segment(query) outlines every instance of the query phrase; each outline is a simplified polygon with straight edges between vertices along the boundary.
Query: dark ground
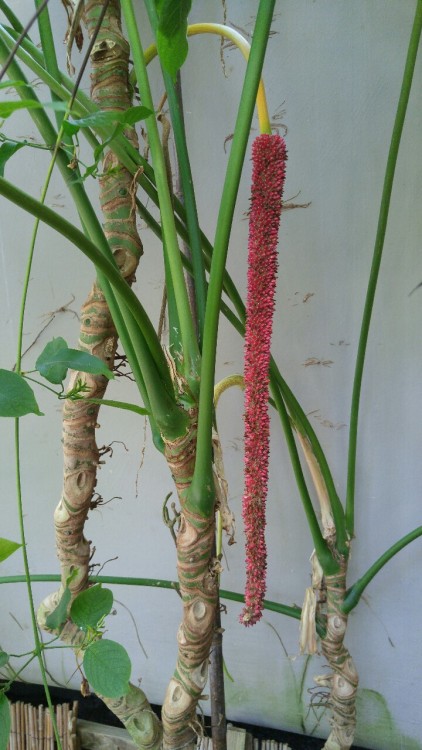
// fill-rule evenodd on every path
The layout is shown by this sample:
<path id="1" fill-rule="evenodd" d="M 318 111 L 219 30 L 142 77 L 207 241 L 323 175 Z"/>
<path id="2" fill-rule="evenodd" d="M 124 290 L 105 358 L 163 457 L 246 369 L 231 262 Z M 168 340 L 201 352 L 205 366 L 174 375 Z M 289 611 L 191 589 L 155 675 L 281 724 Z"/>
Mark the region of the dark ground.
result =
<path id="1" fill-rule="evenodd" d="M 117 719 L 96 696 L 82 697 L 79 691 L 50 687 L 53 703 L 61 703 L 78 701 L 79 707 L 78 714 L 79 718 L 111 726 L 122 727 L 121 723 Z M 238 724 L 232 721 L 234 725 L 244 727 L 256 739 L 271 739 L 289 744 L 292 750 L 321 750 L 324 744 L 323 740 L 273 729 L 269 729 L 246 724 Z M 41 685 L 22 683 L 16 682 L 8 693 L 8 698 L 12 701 L 21 701 L 35 705 L 46 705 L 44 691 Z M 366 750 L 354 745 L 352 750 Z M 159 713 L 159 707 L 153 706 L 154 710 Z M 206 716 L 205 722 L 209 721 Z"/>

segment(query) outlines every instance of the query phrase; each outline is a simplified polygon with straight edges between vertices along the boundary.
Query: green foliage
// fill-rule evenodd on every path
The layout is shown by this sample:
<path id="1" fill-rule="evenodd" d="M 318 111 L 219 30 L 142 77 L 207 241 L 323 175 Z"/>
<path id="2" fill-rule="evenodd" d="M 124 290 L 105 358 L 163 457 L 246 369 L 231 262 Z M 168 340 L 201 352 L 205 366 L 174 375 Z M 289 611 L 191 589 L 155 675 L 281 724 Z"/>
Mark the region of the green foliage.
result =
<path id="1" fill-rule="evenodd" d="M 140 121 L 145 119 L 154 113 L 145 106 L 135 106 L 125 111 L 117 110 L 98 111 L 83 118 L 73 119 L 63 124 L 64 130 L 70 135 L 76 134 L 80 128 L 106 128 L 117 123 L 126 126 L 133 125 Z"/>
<path id="2" fill-rule="evenodd" d="M 9 658 L 10 658 L 9 654 L 2 650 L 0 650 L 0 668 L 5 666 L 9 662 Z"/>
<path id="3" fill-rule="evenodd" d="M 55 609 L 47 616 L 46 621 L 46 627 L 51 630 L 59 630 L 66 621 L 67 617 L 67 611 L 71 598 L 71 594 L 70 589 L 66 587 L 60 599 L 59 603 Z"/>
<path id="4" fill-rule="evenodd" d="M 28 99 L 30 100 L 10 101 L 4 101 L 0 102 L 0 118 L 5 119 L 12 115 L 15 111 L 23 109 L 43 109 L 47 107 L 59 111 L 66 111 L 67 107 L 66 103 L 58 101 L 52 102 L 41 102 L 34 99 Z"/>
<path id="5" fill-rule="evenodd" d="M 0 563 L 6 559 L 22 546 L 21 544 L 12 541 L 4 538 L 0 538 Z"/>
<path id="6" fill-rule="evenodd" d="M 131 671 L 131 664 L 130 659 L 125 649 L 119 644 L 111 640 L 101 639 L 91 644 L 86 650 L 84 654 L 83 665 L 86 676 L 94 691 L 99 694 L 112 698 L 116 698 L 125 695 L 129 689 L 129 682 Z"/>
<path id="7" fill-rule="evenodd" d="M 8 700 L 4 693 L 0 693 L 0 750 L 7 750 L 11 726 L 10 709 Z"/>
<path id="8" fill-rule="evenodd" d="M 187 30 L 187 20 L 191 7 L 191 0 L 179 0 L 179 2 L 174 2 L 174 0 L 156 0 L 156 7 L 158 16 L 157 43 L 157 47 L 160 59 L 164 69 L 175 79 L 176 75 L 178 71 L 185 61 L 188 53 Z"/>
<path id="9" fill-rule="evenodd" d="M 7 370 L 0 369 L 0 417 L 12 417 L 17 418 L 33 413 L 39 416 L 43 415 L 38 406 L 32 389 L 20 374 Z"/>
<path id="10" fill-rule="evenodd" d="M 86 400 L 92 403 L 104 406 L 108 406 L 134 412 L 135 413 L 142 416 L 150 415 L 150 412 L 146 409 L 130 403 L 107 399 L 88 398 Z M 68 397 L 72 397 L 67 394 L 65 395 Z"/>
<path id="11" fill-rule="evenodd" d="M 83 591 L 74 599 L 70 611 L 70 616 L 74 623 L 85 631 L 96 630 L 101 624 L 105 616 L 110 613 L 113 603 L 113 595 L 110 589 L 103 589 L 101 584 L 97 584 Z"/>
<path id="12" fill-rule="evenodd" d="M 0 147 L 0 176 L 4 177 L 5 166 L 8 160 L 19 150 L 26 145 L 24 142 L 19 143 L 11 141 L 5 141 Z"/>
<path id="13" fill-rule="evenodd" d="M 76 578 L 78 572 L 75 568 L 66 580 L 66 585 L 64 591 L 57 607 L 46 617 L 46 627 L 52 630 L 59 630 L 66 621 L 68 616 L 68 609 L 71 599 L 70 583 Z"/>
<path id="14" fill-rule="evenodd" d="M 65 378 L 68 369 L 95 374 L 102 375 L 111 380 L 114 376 L 112 372 L 99 358 L 82 351 L 73 349 L 69 349 L 64 339 L 59 337 L 49 342 L 37 359 L 35 366 L 39 373 L 52 384 L 61 384 Z"/>
<path id="15" fill-rule="evenodd" d="M 25 85 L 25 81 L 20 81 L 14 80 L 16 81 L 5 81 L 1 83 L 0 84 L 0 90 L 5 89 L 11 89 L 11 88 L 15 89 Z"/>

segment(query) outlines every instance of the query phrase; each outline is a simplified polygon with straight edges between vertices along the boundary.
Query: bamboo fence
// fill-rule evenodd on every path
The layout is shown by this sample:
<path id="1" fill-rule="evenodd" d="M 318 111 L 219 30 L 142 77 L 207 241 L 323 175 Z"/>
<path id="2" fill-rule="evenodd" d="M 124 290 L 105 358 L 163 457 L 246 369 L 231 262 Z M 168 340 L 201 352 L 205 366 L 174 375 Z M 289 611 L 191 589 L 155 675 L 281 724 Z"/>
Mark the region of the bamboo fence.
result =
<path id="1" fill-rule="evenodd" d="M 22 702 L 17 702 L 10 705 L 11 727 L 8 750 L 55 750 L 57 746 L 54 735 L 52 719 L 48 708 L 41 706 L 36 707 Z M 76 727 L 78 708 L 78 704 L 76 700 L 72 705 L 66 704 L 57 705 L 54 709 L 58 732 L 63 750 L 78 750 Z"/>

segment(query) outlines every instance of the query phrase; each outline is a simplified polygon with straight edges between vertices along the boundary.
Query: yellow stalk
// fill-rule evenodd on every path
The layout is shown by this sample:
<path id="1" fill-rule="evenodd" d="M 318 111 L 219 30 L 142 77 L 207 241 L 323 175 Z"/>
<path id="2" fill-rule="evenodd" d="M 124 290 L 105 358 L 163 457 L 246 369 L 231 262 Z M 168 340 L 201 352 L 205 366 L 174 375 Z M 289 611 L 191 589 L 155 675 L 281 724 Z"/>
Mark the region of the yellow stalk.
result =
<path id="1" fill-rule="evenodd" d="M 187 37 L 202 34 L 213 34 L 229 40 L 241 51 L 246 61 L 248 60 L 250 51 L 250 45 L 244 37 L 237 31 L 223 24 L 211 23 L 196 23 L 188 26 L 187 33 Z M 258 90 L 256 103 L 260 132 L 271 134 L 271 128 L 264 84 L 261 78 Z M 145 61 L 147 65 L 157 56 L 157 48 L 155 44 L 152 44 L 144 51 Z"/>

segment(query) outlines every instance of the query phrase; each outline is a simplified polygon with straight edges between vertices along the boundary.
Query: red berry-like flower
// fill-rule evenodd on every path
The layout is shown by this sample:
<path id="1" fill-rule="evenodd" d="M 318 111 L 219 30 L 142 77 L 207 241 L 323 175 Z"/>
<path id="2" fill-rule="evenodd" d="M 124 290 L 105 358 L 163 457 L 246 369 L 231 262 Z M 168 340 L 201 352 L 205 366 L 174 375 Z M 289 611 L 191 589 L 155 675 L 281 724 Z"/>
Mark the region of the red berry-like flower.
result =
<path id="1" fill-rule="evenodd" d="M 268 407 L 270 350 L 275 297 L 277 265 L 277 247 L 287 153 L 284 140 L 278 135 L 260 134 L 253 143 L 252 155 L 253 165 L 248 250 L 248 286 L 246 316 L 244 378 L 245 386 L 245 487 L 243 501 L 243 515 L 246 538 L 246 573 L 245 606 L 239 620 L 246 625 L 254 625 L 261 617 L 266 585 L 266 574 L 265 511 L 268 482 L 269 438 L 269 418 Z"/>

